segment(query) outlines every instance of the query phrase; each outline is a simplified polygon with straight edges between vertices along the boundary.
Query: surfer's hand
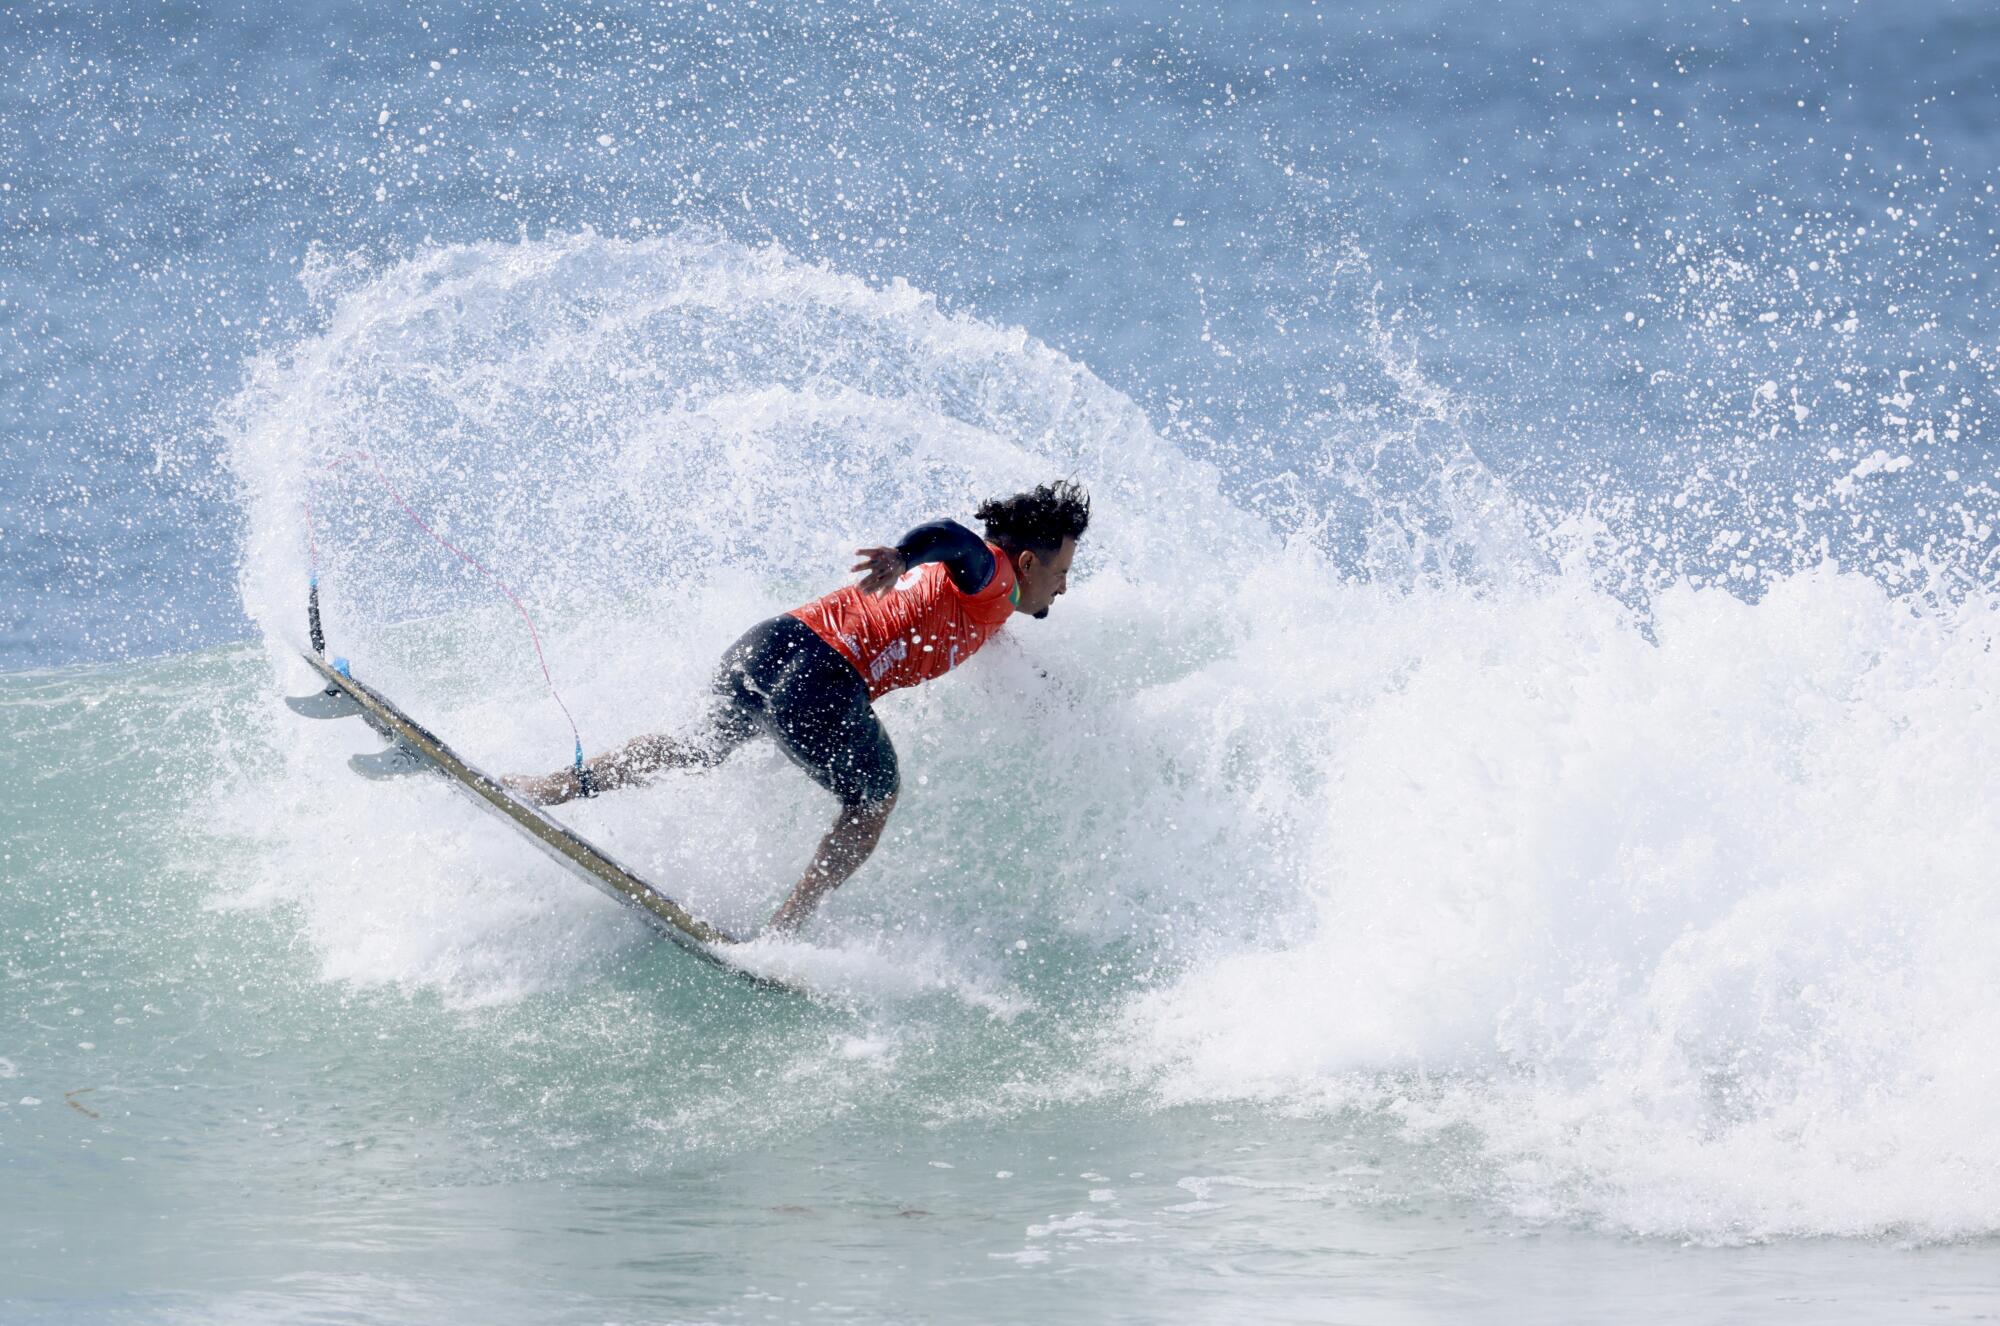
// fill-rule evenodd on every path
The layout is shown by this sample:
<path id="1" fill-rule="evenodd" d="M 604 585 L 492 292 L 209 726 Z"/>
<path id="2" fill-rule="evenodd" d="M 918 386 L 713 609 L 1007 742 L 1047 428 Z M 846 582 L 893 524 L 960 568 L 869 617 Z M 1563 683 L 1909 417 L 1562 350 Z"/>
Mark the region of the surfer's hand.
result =
<path id="1" fill-rule="evenodd" d="M 895 548 L 883 547 L 858 549 L 856 555 L 861 559 L 851 570 L 868 572 L 857 586 L 865 593 L 878 596 L 889 592 L 907 568 L 904 558 Z"/>

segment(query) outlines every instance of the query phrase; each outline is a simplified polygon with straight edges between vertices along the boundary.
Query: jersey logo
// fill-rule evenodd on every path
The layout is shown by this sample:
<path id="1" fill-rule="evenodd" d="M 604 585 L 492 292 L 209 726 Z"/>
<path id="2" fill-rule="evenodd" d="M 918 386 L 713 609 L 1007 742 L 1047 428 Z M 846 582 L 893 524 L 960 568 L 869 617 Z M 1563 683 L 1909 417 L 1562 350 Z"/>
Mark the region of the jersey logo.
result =
<path id="1" fill-rule="evenodd" d="M 886 672 L 907 655 L 908 650 L 907 641 L 898 638 L 881 651 L 870 661 L 868 672 L 870 682 L 879 681 Z"/>

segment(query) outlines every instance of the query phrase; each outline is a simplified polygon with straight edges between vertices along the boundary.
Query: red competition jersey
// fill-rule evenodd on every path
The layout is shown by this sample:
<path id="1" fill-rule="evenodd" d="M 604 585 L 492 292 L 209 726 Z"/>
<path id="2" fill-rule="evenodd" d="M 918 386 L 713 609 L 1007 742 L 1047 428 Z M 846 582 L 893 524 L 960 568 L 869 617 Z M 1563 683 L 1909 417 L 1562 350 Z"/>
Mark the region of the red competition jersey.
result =
<path id="1" fill-rule="evenodd" d="M 929 562 L 905 574 L 890 593 L 877 597 L 865 593 L 850 584 L 790 612 L 850 662 L 865 680 L 872 701 L 887 692 L 937 678 L 979 650 L 1012 615 L 1017 573 L 1005 553 L 990 544 L 995 570 L 987 585 L 974 595 L 960 592 L 943 563 Z"/>

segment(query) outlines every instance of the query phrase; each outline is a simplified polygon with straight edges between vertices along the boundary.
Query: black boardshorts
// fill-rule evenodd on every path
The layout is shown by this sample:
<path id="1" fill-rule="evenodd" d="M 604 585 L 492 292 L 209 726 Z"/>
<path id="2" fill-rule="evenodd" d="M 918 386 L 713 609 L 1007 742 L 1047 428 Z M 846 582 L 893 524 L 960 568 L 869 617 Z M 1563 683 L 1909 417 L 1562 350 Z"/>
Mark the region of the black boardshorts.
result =
<path id="1" fill-rule="evenodd" d="M 718 762 L 758 732 L 767 732 L 794 763 L 849 807 L 884 801 L 895 795 L 899 786 L 898 760 L 893 745 L 874 712 L 866 686 L 857 670 L 799 619 L 784 614 L 756 624 L 725 652 L 712 684 L 717 698 L 704 744 Z"/>

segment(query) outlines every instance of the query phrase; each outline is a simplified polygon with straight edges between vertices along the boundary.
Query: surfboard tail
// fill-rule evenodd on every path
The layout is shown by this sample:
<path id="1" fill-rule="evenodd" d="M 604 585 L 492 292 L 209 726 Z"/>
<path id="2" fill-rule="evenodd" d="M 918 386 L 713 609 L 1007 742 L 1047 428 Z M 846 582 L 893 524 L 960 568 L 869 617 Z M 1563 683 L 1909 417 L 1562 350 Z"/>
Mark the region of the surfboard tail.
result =
<path id="1" fill-rule="evenodd" d="M 344 661 L 304 652 L 303 659 L 328 683 L 319 695 L 288 698 L 292 711 L 316 718 L 361 717 L 391 742 L 389 749 L 376 755 L 355 757 L 349 765 L 368 778 L 394 778 L 418 771 L 438 774 L 483 809 L 505 821 L 587 883 L 641 913 L 657 932 L 719 967 L 760 987 L 807 993 L 781 980 L 750 971 L 725 958 L 716 948 L 740 942 L 737 937 L 691 913 L 661 889 L 522 798 L 496 778 L 479 769 L 390 700 L 355 677 Z"/>

